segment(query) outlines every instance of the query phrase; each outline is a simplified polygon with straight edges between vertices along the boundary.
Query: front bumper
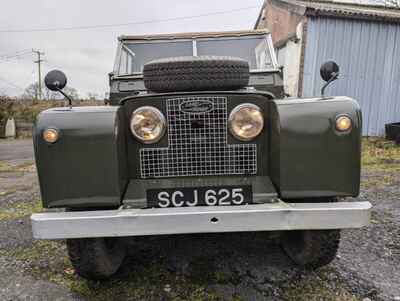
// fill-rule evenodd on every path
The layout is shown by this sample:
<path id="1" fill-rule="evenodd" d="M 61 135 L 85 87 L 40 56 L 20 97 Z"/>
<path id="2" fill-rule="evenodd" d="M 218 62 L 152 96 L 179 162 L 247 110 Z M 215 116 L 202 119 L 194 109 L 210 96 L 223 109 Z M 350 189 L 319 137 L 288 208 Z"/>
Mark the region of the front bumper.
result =
<path id="1" fill-rule="evenodd" d="M 349 228 L 358 228 L 369 224 L 371 204 L 367 202 L 308 203 L 286 203 L 279 201 L 274 203 L 239 206 L 205 207 L 168 208 L 156 209 L 124 209 L 101 211 L 62 212 L 53 212 L 33 214 L 31 217 L 33 236 L 38 239 L 52 239 L 98 237 L 135 236 L 171 234 L 230 232 L 261 231 L 294 230 L 336 229 Z"/>

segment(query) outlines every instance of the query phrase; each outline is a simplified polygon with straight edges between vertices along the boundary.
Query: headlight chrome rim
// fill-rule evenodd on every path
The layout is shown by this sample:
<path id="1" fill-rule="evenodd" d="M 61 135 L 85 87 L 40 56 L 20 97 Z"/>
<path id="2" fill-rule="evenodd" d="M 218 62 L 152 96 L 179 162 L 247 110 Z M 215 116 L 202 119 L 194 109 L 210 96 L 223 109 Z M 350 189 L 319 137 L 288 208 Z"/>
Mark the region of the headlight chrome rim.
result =
<path id="1" fill-rule="evenodd" d="M 230 133 L 237 139 L 243 141 L 249 141 L 253 140 L 259 136 L 263 130 L 264 128 L 265 120 L 264 122 L 264 117 L 262 111 L 260 107 L 254 104 L 250 103 L 242 103 L 234 108 L 231 112 L 229 116 L 229 120 L 228 121 Z M 260 113 L 261 115 L 261 125 L 259 129 L 257 130 L 256 134 L 250 137 L 246 137 L 242 136 L 235 132 L 234 128 L 233 127 L 234 118 L 237 113 L 244 108 L 247 108 L 254 109 Z"/>
<path id="2" fill-rule="evenodd" d="M 153 144 L 159 142 L 163 137 L 166 131 L 166 121 L 165 117 L 159 109 L 155 107 L 151 106 L 142 106 L 133 111 L 133 112 L 131 116 L 130 123 L 130 129 L 132 134 L 136 139 L 142 143 L 147 144 Z M 159 118 L 161 129 L 160 133 L 155 137 L 152 139 L 146 139 L 139 135 L 134 128 L 133 121 L 134 117 L 139 113 L 142 111 L 146 111 L 146 110 L 150 111 L 156 115 Z"/>

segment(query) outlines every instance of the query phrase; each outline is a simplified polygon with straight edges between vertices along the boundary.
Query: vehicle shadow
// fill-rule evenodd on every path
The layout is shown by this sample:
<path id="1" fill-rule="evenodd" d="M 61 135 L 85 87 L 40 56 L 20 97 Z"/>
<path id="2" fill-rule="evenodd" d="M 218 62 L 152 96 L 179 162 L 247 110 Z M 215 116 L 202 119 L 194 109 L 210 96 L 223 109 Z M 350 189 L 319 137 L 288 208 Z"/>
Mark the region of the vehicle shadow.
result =
<path id="1" fill-rule="evenodd" d="M 208 286 L 223 284 L 237 286 L 246 283 L 260 290 L 264 289 L 268 286 L 273 286 L 298 277 L 302 270 L 295 266 L 279 246 L 278 237 L 266 232 L 247 232 L 243 233 L 227 233 L 159 236 L 132 238 L 127 240 L 129 255 L 121 273 L 129 272 L 134 264 L 145 266 L 157 264 L 164 270 L 178 277 L 182 277 L 196 283 Z"/>

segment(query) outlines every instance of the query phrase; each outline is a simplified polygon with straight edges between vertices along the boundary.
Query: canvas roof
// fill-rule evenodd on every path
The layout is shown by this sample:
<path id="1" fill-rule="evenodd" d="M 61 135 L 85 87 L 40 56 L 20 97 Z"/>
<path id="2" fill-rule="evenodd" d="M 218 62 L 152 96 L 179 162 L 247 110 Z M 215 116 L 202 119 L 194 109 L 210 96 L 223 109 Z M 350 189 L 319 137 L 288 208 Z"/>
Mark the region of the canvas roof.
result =
<path id="1" fill-rule="evenodd" d="M 265 29 L 259 29 L 257 30 L 253 30 L 231 31 L 209 32 L 197 32 L 179 33 L 165 34 L 143 35 L 124 35 L 119 37 L 119 40 L 123 41 L 126 40 L 164 40 L 185 39 L 208 38 L 231 37 L 249 36 L 256 35 L 264 35 L 269 33 L 269 31 Z"/>

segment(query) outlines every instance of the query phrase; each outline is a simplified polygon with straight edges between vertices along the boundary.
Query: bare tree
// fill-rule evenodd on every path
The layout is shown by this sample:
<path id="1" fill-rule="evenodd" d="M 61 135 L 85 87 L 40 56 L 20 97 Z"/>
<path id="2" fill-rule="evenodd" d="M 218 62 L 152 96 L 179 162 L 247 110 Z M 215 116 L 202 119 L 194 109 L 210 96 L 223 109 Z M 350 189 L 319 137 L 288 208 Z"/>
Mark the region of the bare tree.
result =
<path id="1" fill-rule="evenodd" d="M 37 83 L 29 85 L 25 90 L 24 93 L 21 98 L 26 99 L 31 99 L 33 100 L 38 98 L 39 92 L 38 84 Z"/>
<path id="2" fill-rule="evenodd" d="M 77 89 L 67 86 L 62 90 L 66 93 L 66 94 L 72 98 L 72 99 L 77 100 L 79 99 L 79 94 L 77 90 Z M 59 93 L 56 93 L 58 94 L 58 98 L 55 99 L 61 99 L 65 98 Z"/>
<path id="3" fill-rule="evenodd" d="M 399 8 L 400 10 L 400 0 L 377 0 L 376 3 L 378 5 L 380 5 L 391 8 Z"/>
<path id="4" fill-rule="evenodd" d="M 39 85 L 36 81 L 36 83 L 30 85 L 26 88 L 24 93 L 22 96 L 22 98 L 34 100 L 38 100 L 39 92 Z M 43 88 L 42 94 L 43 100 L 61 100 L 64 98 L 60 93 L 49 90 L 46 86 L 45 88 Z M 71 87 L 68 87 L 68 86 L 63 89 L 65 93 L 74 99 L 78 99 L 79 97 L 77 90 Z M 44 84 L 41 85 L 44 86 Z"/>
<path id="5" fill-rule="evenodd" d="M 87 95 L 87 99 L 90 100 L 94 101 L 96 100 L 100 100 L 101 98 L 99 94 L 93 92 L 89 92 Z"/>

